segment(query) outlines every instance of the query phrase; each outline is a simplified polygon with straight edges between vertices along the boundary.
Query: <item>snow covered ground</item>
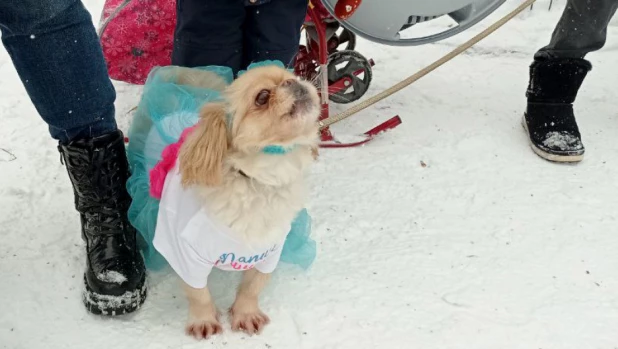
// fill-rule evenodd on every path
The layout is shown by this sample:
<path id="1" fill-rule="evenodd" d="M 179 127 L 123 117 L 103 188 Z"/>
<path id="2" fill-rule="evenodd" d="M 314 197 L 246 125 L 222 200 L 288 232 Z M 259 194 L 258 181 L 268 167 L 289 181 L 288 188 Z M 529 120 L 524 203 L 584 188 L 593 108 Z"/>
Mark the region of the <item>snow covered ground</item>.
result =
<path id="1" fill-rule="evenodd" d="M 310 207 L 315 220 L 314 238 L 319 242 L 318 259 L 308 272 L 282 264 L 263 297 L 263 309 L 273 321 L 260 337 L 232 333 L 226 321 L 224 334 L 200 344 L 183 334 L 186 304 L 172 272 L 151 274 L 149 298 L 139 313 L 124 318 L 104 319 L 87 314 L 80 301 L 83 248 L 70 185 L 53 143 L 29 100 L 5 51 L 0 51 L 0 295 L 4 305 L 0 312 L 0 348 L 19 349 L 102 348 L 295 348 L 552 349 L 618 349 L 618 181 L 618 115 L 616 104 L 618 28 L 611 26 L 607 49 L 589 56 L 595 67 L 581 90 L 576 108 L 587 151 L 585 162 L 575 166 L 551 164 L 538 158 L 529 148 L 520 123 L 529 64 L 534 51 L 547 42 L 565 2 L 556 0 L 551 12 L 546 11 L 549 0 L 542 1 L 477 46 L 404 91 L 333 128 L 340 134 L 356 134 L 397 113 L 405 124 L 362 149 L 324 150 L 313 179 L 314 189 Z M 447 41 L 422 47 L 392 48 L 361 41 L 357 51 L 376 60 L 373 86 L 368 94 L 374 94 L 428 64 L 517 5 L 518 1 L 509 0 L 499 11 L 473 29 Z M 214 273 L 214 297 L 221 310 L 231 305 L 237 275 Z M 118 83 L 118 120 L 125 130 L 131 120 L 125 115 L 139 100 L 139 88 Z M 103 0 L 87 0 L 87 4 L 98 19 Z"/>

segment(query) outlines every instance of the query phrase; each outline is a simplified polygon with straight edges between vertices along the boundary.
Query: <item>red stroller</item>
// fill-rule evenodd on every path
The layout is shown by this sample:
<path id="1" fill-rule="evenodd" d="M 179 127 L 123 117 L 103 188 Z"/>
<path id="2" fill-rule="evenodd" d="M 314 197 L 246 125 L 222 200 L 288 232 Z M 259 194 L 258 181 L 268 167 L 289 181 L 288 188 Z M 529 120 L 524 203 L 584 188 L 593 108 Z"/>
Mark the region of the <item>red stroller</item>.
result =
<path id="1" fill-rule="evenodd" d="M 322 97 L 322 110 L 321 121 L 329 117 L 329 101 L 342 104 L 348 103 L 358 100 L 368 91 L 372 78 L 372 68 L 374 61 L 366 58 L 355 50 L 356 42 L 356 35 L 351 31 L 341 26 L 339 21 L 330 14 L 319 1 L 314 4 L 310 2 L 304 27 L 306 35 L 306 44 L 300 46 L 295 66 L 296 74 L 310 81 L 314 81 L 320 89 L 320 93 Z M 402 122 L 398 115 L 364 133 L 364 137 L 356 142 L 346 143 L 337 142 L 328 128 L 321 129 L 322 147 L 350 147 L 364 144 L 380 133 L 398 126 Z M 353 1 L 358 4 L 360 0 Z"/>
<path id="2" fill-rule="evenodd" d="M 304 27 L 306 35 L 305 45 L 301 45 L 295 66 L 296 74 L 316 83 L 320 91 L 322 102 L 322 120 L 329 118 L 329 101 L 342 104 L 359 100 L 367 91 L 371 82 L 373 61 L 355 51 L 356 34 L 375 42 L 397 46 L 420 45 L 442 40 L 465 30 L 484 18 L 500 6 L 506 0 L 389 0 L 387 6 L 384 0 L 314 0 L 309 5 Z M 114 79 L 132 83 L 143 84 L 151 67 L 170 65 L 175 21 L 175 0 L 106 0 L 101 21 L 100 36 L 110 75 Z M 349 147 L 364 144 L 380 133 L 398 126 L 402 121 L 397 115 L 364 134 L 363 138 L 356 142 L 344 143 L 337 142 L 326 125 L 321 128 L 322 147 Z M 446 15 L 457 24 L 446 27 L 444 31 L 418 37 L 405 38 L 401 33 L 420 24 Z"/>

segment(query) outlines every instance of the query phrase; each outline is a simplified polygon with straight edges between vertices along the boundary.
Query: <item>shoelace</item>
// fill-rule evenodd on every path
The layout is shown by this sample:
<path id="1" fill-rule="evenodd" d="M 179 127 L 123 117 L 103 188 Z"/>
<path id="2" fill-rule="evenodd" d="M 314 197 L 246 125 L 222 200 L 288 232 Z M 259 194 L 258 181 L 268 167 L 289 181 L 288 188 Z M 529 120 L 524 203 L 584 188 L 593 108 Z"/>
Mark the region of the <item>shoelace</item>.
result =
<path id="1" fill-rule="evenodd" d="M 78 188 L 81 188 L 76 193 L 81 204 L 81 208 L 85 213 L 85 217 L 90 221 L 95 220 L 100 230 L 98 234 L 107 235 L 124 234 L 126 221 L 121 212 L 124 208 L 118 206 L 124 198 L 120 198 L 120 168 L 116 160 L 116 149 L 108 149 L 104 151 L 94 151 L 90 160 L 88 152 L 76 152 L 71 155 L 69 166 L 74 167 L 78 171 L 72 171 Z"/>

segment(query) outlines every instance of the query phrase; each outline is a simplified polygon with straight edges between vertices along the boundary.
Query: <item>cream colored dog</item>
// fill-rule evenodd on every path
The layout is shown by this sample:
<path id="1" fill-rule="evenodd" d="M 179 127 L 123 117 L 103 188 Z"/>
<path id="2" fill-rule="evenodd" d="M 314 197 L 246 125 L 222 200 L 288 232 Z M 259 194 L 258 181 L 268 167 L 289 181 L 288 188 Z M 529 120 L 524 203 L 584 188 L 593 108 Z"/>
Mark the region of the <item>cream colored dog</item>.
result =
<path id="1" fill-rule="evenodd" d="M 206 105 L 201 112 L 200 121 L 181 146 L 178 158 L 177 169 L 182 187 L 195 195 L 197 201 L 215 225 L 220 223 L 231 236 L 229 241 L 245 246 L 278 246 L 261 255 L 246 259 L 226 253 L 209 260 L 200 250 L 210 248 L 209 241 L 193 240 L 184 236 L 178 239 L 196 241 L 192 247 L 176 249 L 182 253 L 195 254 L 200 263 L 210 264 L 214 267 L 221 267 L 232 261 L 233 269 L 244 270 L 244 276 L 230 311 L 232 329 L 258 334 L 270 320 L 258 307 L 258 297 L 269 278 L 269 274 L 258 271 L 259 261 L 280 252 L 284 240 L 296 215 L 305 205 L 308 194 L 306 174 L 314 159 L 318 140 L 317 120 L 320 113 L 319 98 L 316 90 L 310 83 L 299 80 L 291 73 L 279 67 L 262 67 L 249 70 L 232 83 L 224 92 L 224 102 Z M 207 338 L 222 331 L 217 310 L 206 287 L 193 287 L 185 280 L 185 289 L 189 302 L 189 318 L 186 327 L 187 333 L 197 338 Z M 189 263 L 182 263 L 170 263 L 177 271 Z M 171 250 L 161 247 L 162 254 L 167 258 L 165 251 Z M 158 225 L 164 226 L 169 223 L 161 222 L 161 216 Z M 166 180 L 162 204 L 168 184 Z"/>

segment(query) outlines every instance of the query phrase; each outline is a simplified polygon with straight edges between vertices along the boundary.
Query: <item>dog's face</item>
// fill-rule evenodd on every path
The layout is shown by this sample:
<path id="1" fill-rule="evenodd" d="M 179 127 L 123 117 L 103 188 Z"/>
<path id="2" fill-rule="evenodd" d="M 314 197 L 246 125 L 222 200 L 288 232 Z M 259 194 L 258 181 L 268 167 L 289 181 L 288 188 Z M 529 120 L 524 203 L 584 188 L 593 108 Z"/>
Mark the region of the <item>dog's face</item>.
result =
<path id="1" fill-rule="evenodd" d="M 276 67 L 262 67 L 247 71 L 236 80 L 226 92 L 226 99 L 229 104 L 229 112 L 231 116 L 231 143 L 234 148 L 241 151 L 245 151 L 262 148 L 268 145 L 313 144 L 318 133 L 317 119 L 320 113 L 319 99 L 316 89 L 308 82 L 299 80 L 291 73 L 286 70 Z"/>
<path id="2" fill-rule="evenodd" d="M 293 74 L 282 68 L 270 66 L 251 69 L 234 81 L 224 93 L 226 103 L 211 103 L 202 108 L 200 123 L 183 144 L 180 154 L 180 167 L 184 184 L 218 185 L 221 181 L 223 159 L 228 151 L 250 154 L 256 152 L 268 145 L 299 145 L 316 146 L 318 138 L 318 126 L 317 121 L 320 114 L 320 106 L 317 90 L 310 83 L 297 79 Z"/>

